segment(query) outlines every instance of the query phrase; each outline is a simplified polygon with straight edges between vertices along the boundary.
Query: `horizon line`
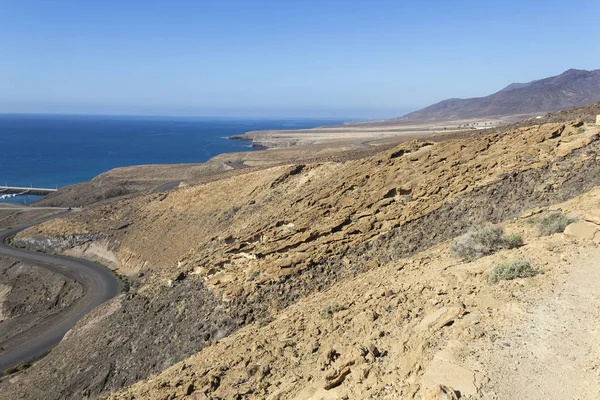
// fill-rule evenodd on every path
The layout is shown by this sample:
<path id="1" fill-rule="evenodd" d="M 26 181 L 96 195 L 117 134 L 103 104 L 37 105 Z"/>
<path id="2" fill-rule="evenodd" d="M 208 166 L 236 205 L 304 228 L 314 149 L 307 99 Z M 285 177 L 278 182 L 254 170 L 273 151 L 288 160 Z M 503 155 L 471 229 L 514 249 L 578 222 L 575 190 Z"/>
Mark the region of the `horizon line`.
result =
<path id="1" fill-rule="evenodd" d="M 84 117 L 128 117 L 133 118 L 137 117 L 152 118 L 189 118 L 187 119 L 200 118 L 231 119 L 271 119 L 275 120 L 280 119 L 335 120 L 347 120 L 347 122 L 355 121 L 376 120 L 395 118 L 399 118 L 406 114 L 405 110 L 403 115 L 394 117 L 377 118 L 361 116 L 320 117 L 316 116 L 229 116 L 207 115 L 187 115 L 179 114 L 175 115 L 163 114 L 148 114 L 94 113 L 88 113 L 38 112 L 4 112 L 0 111 L 0 116 L 61 116 Z"/>

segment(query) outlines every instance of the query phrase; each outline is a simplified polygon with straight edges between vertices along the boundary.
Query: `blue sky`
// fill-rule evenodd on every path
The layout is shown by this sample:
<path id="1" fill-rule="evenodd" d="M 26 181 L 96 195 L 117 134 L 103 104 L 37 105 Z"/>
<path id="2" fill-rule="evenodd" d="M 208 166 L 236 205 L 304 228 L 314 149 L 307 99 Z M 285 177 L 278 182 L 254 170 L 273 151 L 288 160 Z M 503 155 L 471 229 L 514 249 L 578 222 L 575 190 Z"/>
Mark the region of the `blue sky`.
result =
<path id="1" fill-rule="evenodd" d="M 225 116 L 393 117 L 449 97 L 470 97 L 490 94 L 515 81 L 527 81 L 557 74 L 569 68 L 600 69 L 599 29 L 600 1 L 400 1 L 306 0 L 302 1 L 230 0 L 162 1 L 0 0 L 0 112 L 90 113 Z"/>

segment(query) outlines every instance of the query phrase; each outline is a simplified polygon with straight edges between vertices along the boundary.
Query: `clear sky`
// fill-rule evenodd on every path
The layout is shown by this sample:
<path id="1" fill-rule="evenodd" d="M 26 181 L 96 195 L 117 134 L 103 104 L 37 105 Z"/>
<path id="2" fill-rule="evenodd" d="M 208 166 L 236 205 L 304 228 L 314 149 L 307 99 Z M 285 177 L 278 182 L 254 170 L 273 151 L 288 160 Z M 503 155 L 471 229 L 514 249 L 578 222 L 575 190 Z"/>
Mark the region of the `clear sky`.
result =
<path id="1" fill-rule="evenodd" d="M 169 115 L 239 116 L 395 117 L 446 98 L 482 96 L 497 91 L 511 82 L 527 81 L 558 74 L 569 68 L 600 69 L 600 0 L 561 1 L 511 0 L 470 1 L 284 0 L 157 1 L 111 0 L 0 0 L 0 112 L 99 113 Z"/>

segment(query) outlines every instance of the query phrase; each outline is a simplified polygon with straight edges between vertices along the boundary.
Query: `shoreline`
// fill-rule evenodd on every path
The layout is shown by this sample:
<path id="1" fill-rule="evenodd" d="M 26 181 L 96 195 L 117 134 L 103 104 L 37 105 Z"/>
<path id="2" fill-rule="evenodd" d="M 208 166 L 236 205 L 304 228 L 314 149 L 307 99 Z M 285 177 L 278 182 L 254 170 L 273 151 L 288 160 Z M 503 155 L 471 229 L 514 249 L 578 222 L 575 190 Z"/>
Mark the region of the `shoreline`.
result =
<path id="1" fill-rule="evenodd" d="M 114 168 L 98 175 L 89 181 L 63 187 L 59 191 L 36 202 L 37 206 L 62 206 L 79 207 L 99 202 L 174 189 L 194 185 L 207 183 L 256 170 L 281 165 L 320 162 L 336 162 L 363 157 L 410 140 L 427 140 L 438 141 L 483 132 L 483 129 L 464 129 L 465 124 L 473 124 L 479 120 L 461 120 L 439 123 L 368 125 L 331 126 L 306 129 L 258 131 L 248 131 L 241 135 L 230 135 L 225 140 L 250 141 L 248 150 L 220 153 L 200 163 L 150 164 Z M 490 128 L 506 125 L 517 120 L 523 120 L 521 115 L 477 122 Z"/>

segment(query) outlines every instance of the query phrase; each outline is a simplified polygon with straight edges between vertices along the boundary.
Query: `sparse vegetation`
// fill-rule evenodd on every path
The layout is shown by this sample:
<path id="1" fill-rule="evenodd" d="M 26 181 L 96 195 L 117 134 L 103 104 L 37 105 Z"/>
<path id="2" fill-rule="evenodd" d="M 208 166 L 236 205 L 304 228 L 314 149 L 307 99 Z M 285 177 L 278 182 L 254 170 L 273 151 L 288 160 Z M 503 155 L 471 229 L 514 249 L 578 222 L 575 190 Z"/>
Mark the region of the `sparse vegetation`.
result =
<path id="1" fill-rule="evenodd" d="M 503 239 L 505 247 L 509 249 L 517 248 L 522 246 L 523 244 L 523 239 L 521 233 L 516 233 L 518 234 L 511 234 L 505 235 Z"/>
<path id="2" fill-rule="evenodd" d="M 453 256 L 459 258 L 466 260 L 473 260 L 483 256 L 491 254 L 503 248 L 515 248 L 523 245 L 522 234 L 515 234 L 505 235 L 503 227 L 496 225 L 488 225 L 482 228 L 471 230 L 461 236 L 451 244 L 450 249 Z"/>
<path id="3" fill-rule="evenodd" d="M 576 221 L 576 219 L 568 217 L 567 215 L 560 211 L 555 211 L 557 212 L 552 212 L 536 219 L 538 229 L 540 236 L 548 236 L 557 233 L 563 232 L 568 225 Z"/>
<path id="4" fill-rule="evenodd" d="M 535 276 L 539 272 L 534 269 L 529 261 L 525 260 L 519 260 L 514 262 L 495 266 L 488 277 L 488 284 L 492 285 L 496 284 L 502 280 L 510 280 Z"/>

